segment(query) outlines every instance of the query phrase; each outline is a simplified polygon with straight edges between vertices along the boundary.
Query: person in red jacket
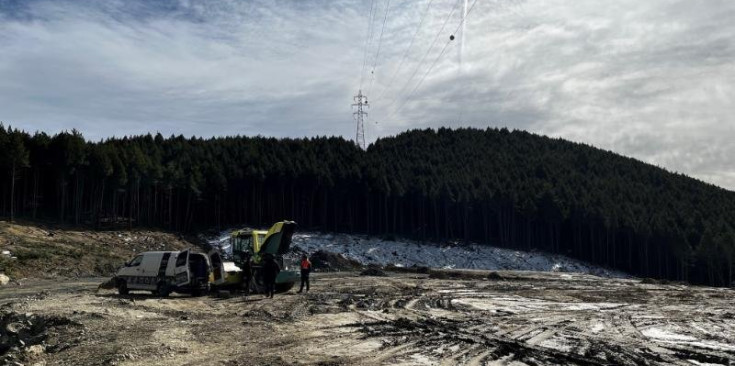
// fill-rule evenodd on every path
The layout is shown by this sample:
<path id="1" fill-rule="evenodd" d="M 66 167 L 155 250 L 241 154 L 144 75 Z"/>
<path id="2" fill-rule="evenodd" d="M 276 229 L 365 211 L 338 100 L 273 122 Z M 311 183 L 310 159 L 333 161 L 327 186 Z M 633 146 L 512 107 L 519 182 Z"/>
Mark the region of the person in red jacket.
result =
<path id="1" fill-rule="evenodd" d="M 304 254 L 301 259 L 300 267 L 301 271 L 301 284 L 300 289 L 298 293 L 302 292 L 304 288 L 304 285 L 306 285 L 306 290 L 308 293 L 310 287 L 309 280 L 309 275 L 312 269 L 312 265 L 307 256 Z"/>

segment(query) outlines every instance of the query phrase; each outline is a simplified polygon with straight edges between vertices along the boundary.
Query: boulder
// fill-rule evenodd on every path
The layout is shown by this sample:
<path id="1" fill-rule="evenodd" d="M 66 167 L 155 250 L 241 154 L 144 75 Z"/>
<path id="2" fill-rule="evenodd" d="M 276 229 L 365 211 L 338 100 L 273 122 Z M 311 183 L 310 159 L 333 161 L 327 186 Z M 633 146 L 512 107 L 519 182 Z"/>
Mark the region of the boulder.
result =
<path id="1" fill-rule="evenodd" d="M 8 323 L 5 327 L 5 331 L 9 334 L 17 335 L 18 334 L 26 330 L 28 327 L 27 325 L 21 322 L 10 322 L 12 323 Z"/>
<path id="2" fill-rule="evenodd" d="M 8 284 L 10 282 L 10 278 L 6 275 L 2 273 L 0 273 L 0 286 L 4 286 Z"/>
<path id="3" fill-rule="evenodd" d="M 35 356 L 45 353 L 45 348 L 43 345 L 37 344 L 38 345 L 33 345 L 26 348 L 25 351 L 27 354 Z"/>

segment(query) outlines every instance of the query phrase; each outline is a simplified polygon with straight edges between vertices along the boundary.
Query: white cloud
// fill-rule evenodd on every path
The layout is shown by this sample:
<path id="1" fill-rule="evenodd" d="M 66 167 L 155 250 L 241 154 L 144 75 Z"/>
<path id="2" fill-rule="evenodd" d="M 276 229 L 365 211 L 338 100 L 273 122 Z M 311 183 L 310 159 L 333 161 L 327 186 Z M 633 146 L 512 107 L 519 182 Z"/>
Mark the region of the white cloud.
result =
<path id="1" fill-rule="evenodd" d="M 459 39 L 452 42 L 410 99 L 406 99 L 460 23 L 463 0 L 435 0 L 401 69 L 397 69 L 428 1 L 391 1 L 378 61 L 373 60 L 388 0 L 377 0 L 375 30 L 364 85 L 372 99 L 367 134 L 370 139 L 415 127 L 438 126 L 507 126 L 593 144 L 735 190 L 735 169 L 728 159 L 735 154 L 735 123 L 731 117 L 735 93 L 735 45 L 735 3 L 728 1 L 646 1 L 478 0 L 467 20 L 464 51 L 460 68 Z M 370 1 L 247 2 L 194 0 L 174 2 L 117 1 L 31 1 L 0 3 L 0 120 L 31 131 L 78 128 L 92 139 L 153 131 L 190 135 L 258 134 L 280 136 L 342 135 L 351 139 L 354 131 L 349 104 L 359 85 Z M 431 52 L 426 52 L 453 7 L 457 6 Z M 373 62 L 375 80 L 370 83 Z"/>

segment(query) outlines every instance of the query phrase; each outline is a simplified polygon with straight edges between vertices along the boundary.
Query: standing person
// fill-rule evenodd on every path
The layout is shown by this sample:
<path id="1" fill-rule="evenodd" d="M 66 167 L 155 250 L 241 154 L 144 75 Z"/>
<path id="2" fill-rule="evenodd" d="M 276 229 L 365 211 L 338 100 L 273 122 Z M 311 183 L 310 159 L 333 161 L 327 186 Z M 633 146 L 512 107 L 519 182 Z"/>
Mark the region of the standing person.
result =
<path id="1" fill-rule="evenodd" d="M 275 284 L 277 276 L 280 271 L 279 265 L 275 260 L 272 254 L 266 254 L 265 261 L 263 269 L 264 271 L 264 279 L 266 290 L 266 297 L 273 298 L 275 290 Z"/>
<path id="2" fill-rule="evenodd" d="M 301 259 L 300 270 L 301 268 L 301 284 L 300 289 L 298 293 L 302 292 L 304 288 L 304 285 L 306 285 L 306 290 L 308 293 L 310 286 L 309 279 L 309 275 L 311 271 L 312 265 L 308 258 L 306 254 L 304 254 Z"/>
<path id="3" fill-rule="evenodd" d="M 242 263 L 242 285 L 245 295 L 248 295 L 249 293 L 250 284 L 252 280 L 252 267 L 251 256 L 250 252 L 245 252 L 241 255 L 243 256 Z"/>

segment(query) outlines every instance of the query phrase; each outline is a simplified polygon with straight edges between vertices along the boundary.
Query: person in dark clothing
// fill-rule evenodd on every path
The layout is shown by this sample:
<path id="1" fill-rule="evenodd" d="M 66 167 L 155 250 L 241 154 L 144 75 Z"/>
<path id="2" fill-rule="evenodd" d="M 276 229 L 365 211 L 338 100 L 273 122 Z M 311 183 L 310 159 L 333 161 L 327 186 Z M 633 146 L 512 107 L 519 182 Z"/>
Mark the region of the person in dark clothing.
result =
<path id="1" fill-rule="evenodd" d="M 298 293 L 302 292 L 304 288 L 304 285 L 306 285 L 306 290 L 308 293 L 310 285 L 309 280 L 309 275 L 312 269 L 312 265 L 307 256 L 308 255 L 303 255 L 301 259 L 300 267 L 301 271 L 301 284 L 300 289 Z"/>
<path id="2" fill-rule="evenodd" d="M 275 284 L 277 276 L 280 271 L 280 267 L 271 254 L 269 254 L 265 257 L 265 261 L 263 269 L 264 273 L 264 279 L 266 290 L 266 297 L 273 298 L 275 290 Z"/>
<path id="3" fill-rule="evenodd" d="M 249 293 L 250 284 L 252 280 L 252 267 L 251 256 L 250 252 L 243 252 L 242 255 L 242 288 L 245 295 L 248 295 Z"/>

